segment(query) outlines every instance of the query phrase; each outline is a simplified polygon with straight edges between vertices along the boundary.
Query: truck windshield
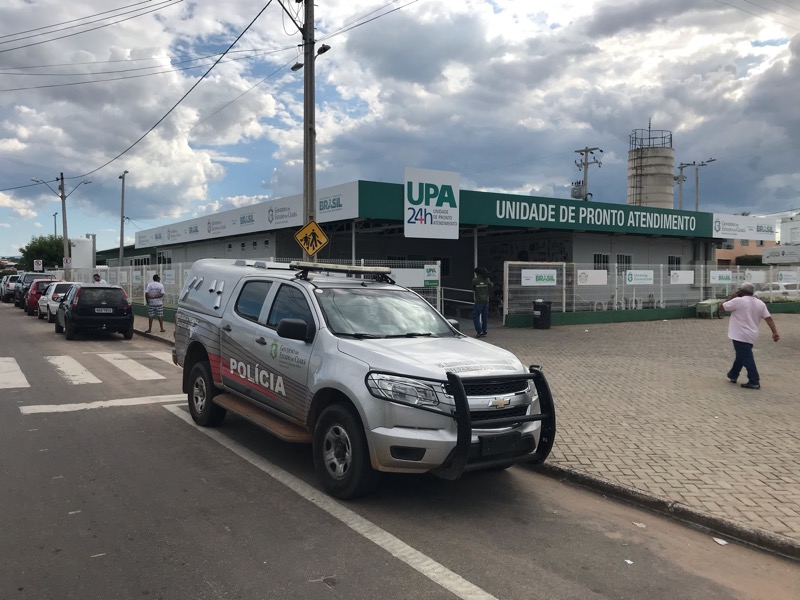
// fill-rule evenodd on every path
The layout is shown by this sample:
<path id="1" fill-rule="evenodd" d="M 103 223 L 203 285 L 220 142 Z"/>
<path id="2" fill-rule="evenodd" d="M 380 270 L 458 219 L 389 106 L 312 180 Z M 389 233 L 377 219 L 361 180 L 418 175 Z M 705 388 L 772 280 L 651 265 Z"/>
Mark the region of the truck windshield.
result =
<path id="1" fill-rule="evenodd" d="M 317 296 L 328 325 L 333 333 L 353 337 L 405 337 L 428 336 L 455 336 L 455 332 L 439 313 L 420 297 L 409 291 L 394 289 L 350 288 L 331 289 L 317 290 Z"/>

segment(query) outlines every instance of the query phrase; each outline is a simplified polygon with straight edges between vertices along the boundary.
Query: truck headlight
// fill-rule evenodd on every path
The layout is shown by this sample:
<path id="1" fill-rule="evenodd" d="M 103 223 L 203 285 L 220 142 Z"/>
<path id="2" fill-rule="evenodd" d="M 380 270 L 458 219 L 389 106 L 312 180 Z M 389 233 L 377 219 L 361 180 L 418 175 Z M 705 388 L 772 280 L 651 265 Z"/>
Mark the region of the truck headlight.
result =
<path id="1" fill-rule="evenodd" d="M 438 405 L 439 401 L 435 391 L 432 386 L 412 379 L 384 374 L 370 373 L 366 380 L 367 386 L 371 394 L 376 397 L 408 404 L 434 406 Z"/>

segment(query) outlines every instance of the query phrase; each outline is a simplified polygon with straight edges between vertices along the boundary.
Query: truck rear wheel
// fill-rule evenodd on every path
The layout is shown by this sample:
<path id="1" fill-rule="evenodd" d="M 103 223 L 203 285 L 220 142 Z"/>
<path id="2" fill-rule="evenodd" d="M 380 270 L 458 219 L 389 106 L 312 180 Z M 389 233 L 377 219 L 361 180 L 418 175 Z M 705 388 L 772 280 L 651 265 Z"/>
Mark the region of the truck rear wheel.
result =
<path id="1" fill-rule="evenodd" d="M 340 404 L 333 404 L 323 411 L 315 427 L 313 443 L 313 452 L 315 469 L 325 491 L 335 497 L 343 499 L 355 498 L 366 494 L 374 489 L 378 481 L 378 475 L 371 466 L 368 446 L 362 424 L 352 409 Z"/>
<path id="2" fill-rule="evenodd" d="M 213 397 L 218 393 L 211 376 L 210 367 L 207 362 L 198 362 L 190 371 L 188 386 L 188 403 L 191 416 L 197 424 L 206 427 L 213 427 L 218 425 L 224 420 L 227 410 L 213 403 Z"/>

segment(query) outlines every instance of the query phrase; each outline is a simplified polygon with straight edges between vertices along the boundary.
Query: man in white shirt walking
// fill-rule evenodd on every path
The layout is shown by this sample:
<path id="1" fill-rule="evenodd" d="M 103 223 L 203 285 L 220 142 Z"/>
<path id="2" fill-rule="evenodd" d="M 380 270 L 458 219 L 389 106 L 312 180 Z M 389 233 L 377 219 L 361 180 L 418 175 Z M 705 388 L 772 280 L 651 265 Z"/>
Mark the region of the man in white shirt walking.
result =
<path id="1" fill-rule="evenodd" d="M 754 287 L 749 281 L 740 285 L 738 290 L 722 304 L 722 308 L 731 313 L 728 336 L 732 341 L 735 352 L 735 359 L 731 368 L 727 374 L 728 380 L 735 384 L 742 369 L 746 368 L 748 379 L 741 387 L 751 389 L 760 389 L 760 379 L 756 366 L 753 354 L 753 347 L 758 337 L 760 321 L 764 319 L 772 331 L 772 338 L 776 343 L 780 338 L 776 326 L 764 302 L 754 296 Z"/>
<path id="2" fill-rule="evenodd" d="M 161 332 L 165 332 L 163 321 L 163 297 L 165 292 L 165 288 L 160 282 L 160 276 L 154 273 L 152 282 L 148 283 L 145 290 L 145 295 L 148 307 L 148 315 L 149 323 L 147 333 L 151 332 L 154 317 L 157 318 L 159 323 Z"/>

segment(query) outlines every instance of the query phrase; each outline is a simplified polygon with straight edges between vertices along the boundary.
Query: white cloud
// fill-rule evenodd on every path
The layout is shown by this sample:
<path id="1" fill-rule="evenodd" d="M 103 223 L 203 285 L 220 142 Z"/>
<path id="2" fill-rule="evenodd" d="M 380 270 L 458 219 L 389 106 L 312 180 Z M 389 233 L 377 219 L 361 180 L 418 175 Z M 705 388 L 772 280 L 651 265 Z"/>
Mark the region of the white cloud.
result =
<path id="1" fill-rule="evenodd" d="M 28 200 L 16 199 L 5 193 L 0 192 L 0 208 L 6 208 L 11 210 L 15 214 L 21 217 L 33 217 L 37 216 L 37 212 L 33 209 L 34 203 Z"/>
<path id="2" fill-rule="evenodd" d="M 591 173 L 590 186 L 596 201 L 625 202 L 628 134 L 649 126 L 672 131 L 677 162 L 717 158 L 702 174 L 702 206 L 708 210 L 769 212 L 800 203 L 795 156 L 800 152 L 800 34 L 790 25 L 784 26 L 720 3 L 693 1 L 579 0 L 545 3 L 522 0 L 465 0 L 461 2 L 418 2 L 341 34 L 337 33 L 387 3 L 374 0 L 330 0 L 317 6 L 317 33 L 332 49 L 315 60 L 318 186 L 324 187 L 358 178 L 399 182 L 406 165 L 455 170 L 471 188 L 568 195 L 568 183 L 580 176 L 574 166 L 575 149 L 592 144 L 605 148 L 604 167 Z M 151 128 L 186 92 L 207 67 L 140 77 L 149 65 L 165 70 L 193 66 L 186 60 L 224 49 L 249 22 L 258 9 L 244 0 L 221 3 L 181 3 L 148 16 L 41 45 L 0 53 L 0 66 L 5 74 L 27 65 L 26 76 L 4 75 L 0 90 L 117 78 L 103 83 L 0 92 L 0 189 L 23 186 L 36 177 L 54 181 L 63 170 L 71 232 L 87 222 L 100 233 L 102 220 L 118 226 L 120 175 L 126 169 L 126 215 L 140 223 L 180 219 L 302 192 L 303 150 L 303 71 L 290 72 L 300 38 L 277 4 L 271 5 L 225 60 L 149 135 L 122 158 L 90 176 L 94 184 L 74 189 L 80 177 L 109 161 Z M 40 27 L 40 14 L 53 23 L 75 19 L 74 6 L 53 0 L 38 0 L 36 12 L 25 2 L 0 4 L 0 18 L 7 33 Z M 0 191 L 0 221 L 30 219 L 57 206 L 58 198 L 39 187 Z M 81 15 L 110 10 L 102 0 L 84 0 Z M 24 226 L 11 228 L 24 246 L 31 233 Z M 97 245 L 118 243 L 110 230 Z M 245 49 L 257 49 L 257 57 L 242 61 Z"/>

